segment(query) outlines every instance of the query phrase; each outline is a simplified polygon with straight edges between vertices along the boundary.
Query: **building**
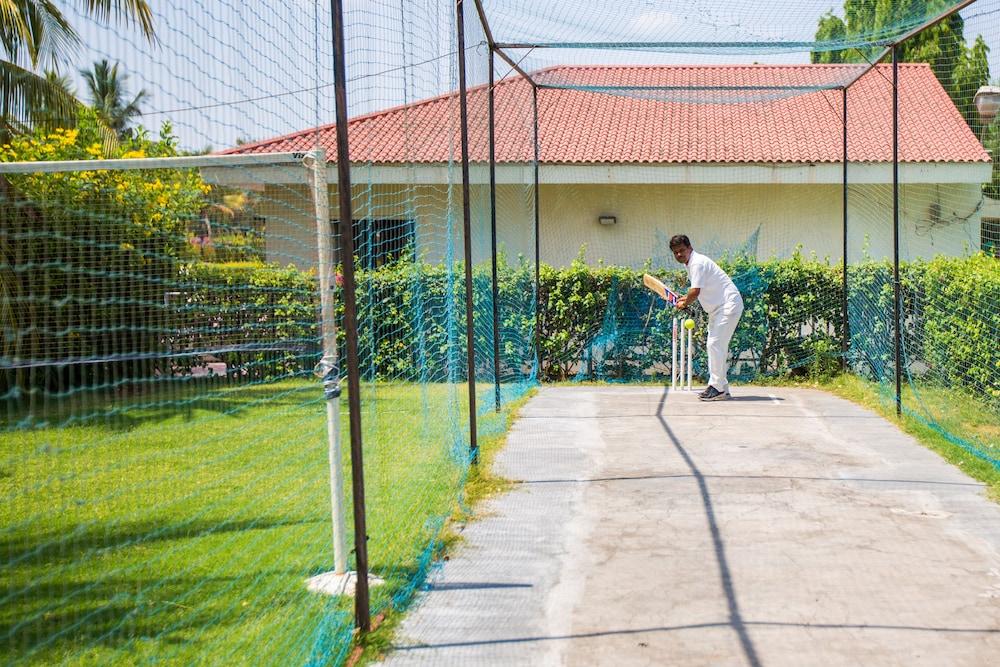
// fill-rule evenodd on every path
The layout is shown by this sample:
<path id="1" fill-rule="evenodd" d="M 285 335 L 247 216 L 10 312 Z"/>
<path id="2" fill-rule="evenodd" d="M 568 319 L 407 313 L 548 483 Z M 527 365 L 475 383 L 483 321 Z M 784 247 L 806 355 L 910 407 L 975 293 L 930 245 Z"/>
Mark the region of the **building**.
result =
<path id="1" fill-rule="evenodd" d="M 843 92 L 816 88 L 843 76 L 845 65 L 745 66 L 559 67 L 536 72 L 538 82 L 558 82 L 562 87 L 539 91 L 540 254 L 543 262 L 565 266 L 586 246 L 586 261 L 637 266 L 663 260 L 667 237 L 686 232 L 699 247 L 718 253 L 748 245 L 761 258 L 786 256 L 798 248 L 840 261 L 843 241 Z M 358 228 L 386 259 L 411 246 L 428 261 L 438 261 L 451 251 L 461 256 L 461 195 L 459 97 L 455 92 L 350 120 L 353 199 Z M 899 164 L 902 257 L 958 255 L 978 250 L 983 242 L 981 184 L 990 178 L 992 161 L 926 63 L 899 66 Z M 890 66 L 879 65 L 857 80 L 848 93 L 848 182 L 849 258 L 891 256 L 893 113 Z M 531 86 L 519 77 L 495 85 L 498 246 L 509 256 L 534 256 L 534 134 Z M 312 267 L 315 259 L 315 230 L 309 210 L 299 204 L 307 186 L 277 179 L 268 176 L 267 248 L 269 260 Z M 489 257 L 487 89 L 481 86 L 468 90 L 475 257 Z M 326 149 L 332 215 L 336 216 L 336 127 L 329 125 L 237 147 L 229 153 L 263 153 Z M 588 88 L 596 80 L 621 84 L 614 94 Z M 698 92 L 741 86 L 724 94 Z"/>

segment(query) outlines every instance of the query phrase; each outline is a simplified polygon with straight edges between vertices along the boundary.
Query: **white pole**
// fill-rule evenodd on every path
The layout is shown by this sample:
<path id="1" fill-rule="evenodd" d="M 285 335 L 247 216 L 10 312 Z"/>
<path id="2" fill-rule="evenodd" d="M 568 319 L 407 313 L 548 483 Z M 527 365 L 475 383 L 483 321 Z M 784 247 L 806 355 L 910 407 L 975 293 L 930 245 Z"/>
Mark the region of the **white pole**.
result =
<path id="1" fill-rule="evenodd" d="M 685 336 L 686 330 L 683 325 L 684 321 L 683 317 L 679 319 L 679 324 L 681 335 L 681 346 L 679 352 L 681 358 L 680 361 L 680 373 L 679 384 L 682 390 L 685 390 L 686 364 L 686 340 Z"/>
<path id="2" fill-rule="evenodd" d="M 680 390 L 684 391 L 685 363 L 685 355 L 684 350 L 685 336 L 683 324 L 683 318 L 678 318 L 679 336 L 678 363 L 679 374 L 678 381 L 678 386 Z"/>
<path id="3" fill-rule="evenodd" d="M 687 390 L 692 391 L 692 371 L 693 349 L 693 329 L 687 329 L 688 333 L 688 342 L 687 353 L 688 357 L 687 362 Z"/>
<path id="4" fill-rule="evenodd" d="M 326 401 L 328 450 L 330 474 L 334 560 L 334 573 L 338 575 L 345 574 L 347 565 L 346 526 L 343 500 L 344 494 L 344 483 L 341 462 L 340 431 L 340 391 L 335 310 L 335 298 L 334 257 L 331 239 L 332 232 L 329 213 L 329 194 L 327 184 L 325 153 L 321 149 L 308 153 L 305 159 L 306 165 L 311 171 L 319 256 L 318 269 L 321 303 L 321 329 L 323 348 L 323 356 L 315 371 L 322 377 Z M 343 227 L 349 234 L 351 228 L 349 224 Z"/>
<path id="5" fill-rule="evenodd" d="M 671 389 L 676 391 L 677 385 L 677 380 L 678 376 L 677 365 L 678 358 L 677 351 L 677 344 L 678 322 L 677 317 L 675 316 L 672 323 L 672 329 L 671 346 L 672 350 L 671 377 Z"/>

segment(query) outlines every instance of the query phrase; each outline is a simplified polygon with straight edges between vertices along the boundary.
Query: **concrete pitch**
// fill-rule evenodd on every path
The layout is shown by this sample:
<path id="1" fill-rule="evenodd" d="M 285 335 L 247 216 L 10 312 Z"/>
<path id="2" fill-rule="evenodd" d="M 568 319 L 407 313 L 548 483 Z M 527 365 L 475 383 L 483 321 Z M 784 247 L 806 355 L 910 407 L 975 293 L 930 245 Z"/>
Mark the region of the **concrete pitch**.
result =
<path id="1" fill-rule="evenodd" d="M 624 387 L 546 387 L 524 408 L 497 463 L 502 474 L 523 483 L 487 505 L 484 518 L 466 527 L 464 547 L 438 572 L 401 628 L 388 665 L 1000 665 L 1000 507 L 984 498 L 983 487 L 873 413 L 817 390 L 738 388 L 733 401 L 703 404 L 691 393 Z"/>

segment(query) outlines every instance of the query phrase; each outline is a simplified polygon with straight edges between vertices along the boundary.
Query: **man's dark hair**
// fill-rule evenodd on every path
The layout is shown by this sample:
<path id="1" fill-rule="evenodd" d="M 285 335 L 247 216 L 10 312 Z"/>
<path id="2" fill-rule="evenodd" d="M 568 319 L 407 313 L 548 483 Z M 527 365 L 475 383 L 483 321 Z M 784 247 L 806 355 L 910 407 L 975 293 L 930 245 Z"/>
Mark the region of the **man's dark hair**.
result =
<path id="1" fill-rule="evenodd" d="M 684 247 L 692 247 L 689 239 L 686 235 L 680 234 L 679 235 L 675 235 L 670 239 L 669 246 L 672 249 L 683 246 Z"/>

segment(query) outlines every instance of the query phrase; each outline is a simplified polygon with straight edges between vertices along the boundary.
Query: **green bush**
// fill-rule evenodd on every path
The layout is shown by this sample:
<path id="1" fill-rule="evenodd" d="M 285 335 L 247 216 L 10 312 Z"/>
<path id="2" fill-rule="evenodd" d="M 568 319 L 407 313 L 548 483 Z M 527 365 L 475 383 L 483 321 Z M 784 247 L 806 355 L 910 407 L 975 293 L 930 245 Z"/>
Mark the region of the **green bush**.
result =
<path id="1" fill-rule="evenodd" d="M 560 270 L 543 264 L 540 270 L 540 379 L 593 378 L 613 380 L 641 379 L 653 369 L 666 370 L 670 360 L 670 311 L 641 285 L 642 270 L 619 267 L 587 266 L 581 259 Z M 842 278 L 840 266 L 795 254 L 792 258 L 759 262 L 745 257 L 721 260 L 744 295 L 745 311 L 730 348 L 736 359 L 732 375 L 745 380 L 760 374 L 828 377 L 842 368 Z M 357 274 L 360 322 L 373 324 L 359 332 L 363 372 L 368 378 L 459 380 L 465 377 L 464 273 L 460 262 L 450 269 L 404 261 Z M 904 339 L 910 359 L 924 359 L 930 367 L 947 369 L 940 381 L 995 389 L 998 370 L 996 296 L 998 263 L 986 256 L 941 260 L 902 266 Z M 892 269 L 886 262 L 868 262 L 850 266 L 851 364 L 871 377 L 886 378 L 891 374 L 893 358 Z M 504 377 L 522 377 L 531 371 L 535 316 L 533 267 L 523 261 L 512 266 L 502 259 L 499 264 L 499 298 L 501 321 L 501 372 Z M 492 377 L 491 282 L 488 265 L 477 265 L 473 270 L 477 376 Z M 679 270 L 657 272 L 668 283 L 684 290 L 685 272 Z M 707 363 L 703 344 L 696 347 L 695 371 L 704 376 Z M 689 312 L 703 332 L 706 315 L 696 306 Z"/>
<path id="2" fill-rule="evenodd" d="M 71 224 L 85 218 L 61 215 L 68 204 L 40 206 L 9 188 L 2 237 L 6 254 L 2 306 L 29 304 L 5 321 L 5 357 L 109 356 L 124 351 L 149 351 L 156 359 L 154 367 L 136 370 L 150 374 L 183 371 L 205 363 L 207 350 L 238 378 L 270 378 L 308 372 L 319 357 L 318 294 L 314 273 L 253 262 L 230 263 L 182 262 L 184 236 L 151 229 L 135 218 L 83 225 L 92 235 L 69 234 Z M 672 311 L 642 286 L 642 269 L 586 265 L 581 257 L 566 268 L 540 267 L 540 359 L 535 367 L 535 271 L 529 262 L 499 259 L 500 373 L 505 382 L 536 373 L 541 380 L 588 378 L 625 381 L 645 378 L 669 368 Z M 731 345 L 734 377 L 747 380 L 759 374 L 828 377 L 842 367 L 842 267 L 795 253 L 791 258 L 761 262 L 745 255 L 720 259 L 744 295 L 745 311 Z M 426 265 L 406 258 L 375 269 L 357 272 L 360 364 L 365 379 L 457 382 L 466 378 L 464 265 Z M 994 258 L 981 255 L 904 264 L 901 269 L 904 344 L 908 372 L 944 386 L 956 386 L 999 399 L 1000 353 L 1000 266 Z M 888 262 L 866 261 L 849 268 L 850 366 L 870 378 L 885 380 L 893 375 L 893 270 Z M 486 262 L 473 268 L 477 378 L 493 378 L 492 287 L 490 266 Z M 183 230 L 183 216 L 193 211 L 201 185 L 179 173 L 176 187 L 193 189 L 191 202 L 170 210 L 166 230 Z M 686 274 L 680 267 L 657 275 L 679 290 L 685 290 Z M 86 197 L 66 191 L 68 184 L 39 181 L 59 198 Z M 696 345 L 695 374 L 707 376 L 704 344 Z M 689 311 L 703 333 L 706 315 L 696 306 Z M 11 279 L 13 265 L 38 268 Z M 120 345 L 112 332 L 120 330 L 133 347 Z M 339 343 L 344 354 L 344 332 L 340 326 Z M 152 211 L 149 203 L 131 211 Z"/>
<path id="3" fill-rule="evenodd" d="M 907 313 L 906 346 L 909 360 L 922 361 L 927 379 L 943 386 L 959 387 L 971 394 L 979 396 L 986 395 L 991 401 L 1000 401 L 1000 262 L 995 258 L 980 254 L 964 259 L 941 257 L 928 262 L 918 262 L 907 267 L 905 273 Z"/>
<path id="4" fill-rule="evenodd" d="M 842 269 L 827 262 L 805 258 L 797 251 L 788 259 L 767 261 L 760 265 L 760 272 L 763 277 L 764 290 L 758 294 L 766 311 L 766 336 L 763 341 L 762 358 L 757 371 L 772 375 L 788 373 L 797 374 L 815 373 L 819 367 L 829 367 L 831 360 L 839 357 L 843 332 L 842 302 L 843 298 Z M 823 354 L 827 359 L 819 365 L 815 363 L 817 354 Z"/>
<path id="5" fill-rule="evenodd" d="M 310 372 L 320 356 L 318 290 L 314 273 L 251 262 L 222 264 L 197 262 L 182 266 L 180 273 L 180 288 L 175 295 L 174 321 L 168 342 L 176 369 L 189 369 L 212 359 L 225 362 L 228 375 L 235 379 L 269 379 Z M 186 350 L 196 354 L 185 357 Z"/>
<path id="6" fill-rule="evenodd" d="M 186 250 L 185 233 L 187 222 L 197 214 L 209 189 L 195 170 L 162 170 L 82 171 L 42 174 L 10 174 L 0 178 L 0 342 L 0 356 L 11 369 L 0 373 L 0 391 L 44 387 L 54 392 L 82 385 L 120 385 L 132 378 L 167 371 L 161 340 L 170 325 L 163 295 L 176 279 L 179 259 Z M 18 135 L 0 149 L 1 161 L 77 160 L 177 156 L 176 143 L 168 123 L 157 140 L 140 133 L 112 149 L 107 148 L 93 112 L 82 108 L 77 129 Z"/>

